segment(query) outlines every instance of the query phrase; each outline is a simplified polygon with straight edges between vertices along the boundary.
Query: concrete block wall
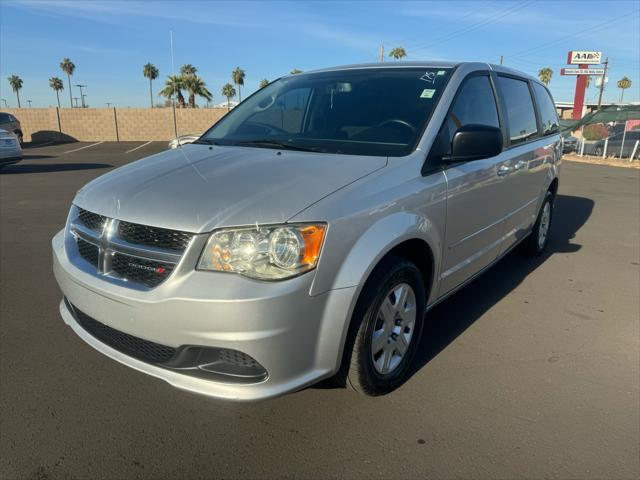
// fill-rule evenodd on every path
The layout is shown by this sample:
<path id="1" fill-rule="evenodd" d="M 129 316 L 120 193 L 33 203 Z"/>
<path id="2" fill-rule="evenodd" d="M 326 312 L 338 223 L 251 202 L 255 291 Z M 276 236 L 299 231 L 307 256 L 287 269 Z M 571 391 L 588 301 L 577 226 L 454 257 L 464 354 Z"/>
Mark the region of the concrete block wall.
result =
<path id="1" fill-rule="evenodd" d="M 136 108 L 23 108 L 5 110 L 20 120 L 25 141 L 29 142 L 56 141 L 60 140 L 73 141 L 167 141 L 175 137 L 173 113 L 171 108 L 140 109 Z M 202 133 L 227 113 L 227 109 L 176 109 L 176 118 L 178 135 Z"/>

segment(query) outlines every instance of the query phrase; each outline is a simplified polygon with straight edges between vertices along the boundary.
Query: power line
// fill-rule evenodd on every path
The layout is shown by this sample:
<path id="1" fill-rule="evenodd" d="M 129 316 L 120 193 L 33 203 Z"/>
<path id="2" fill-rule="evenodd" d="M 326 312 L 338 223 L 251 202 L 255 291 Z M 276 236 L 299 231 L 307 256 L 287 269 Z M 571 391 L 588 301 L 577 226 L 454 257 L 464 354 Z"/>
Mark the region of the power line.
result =
<path id="1" fill-rule="evenodd" d="M 482 21 L 476 23 L 464 28 L 456 30 L 433 42 L 428 42 L 417 47 L 412 47 L 415 49 L 426 49 L 452 39 L 466 34 L 488 25 L 509 15 L 527 6 L 532 0 L 525 0 L 525 1 L 497 14 L 491 16 Z"/>
<path id="2" fill-rule="evenodd" d="M 633 10 L 622 15 L 608 20 L 592 26 L 587 29 L 582 29 L 549 42 L 527 49 L 505 55 L 505 58 L 516 56 L 523 55 L 547 48 L 558 43 L 563 42 L 570 38 L 573 38 L 597 31 L 620 19 L 628 16 L 631 14 L 636 13 L 640 10 Z"/>

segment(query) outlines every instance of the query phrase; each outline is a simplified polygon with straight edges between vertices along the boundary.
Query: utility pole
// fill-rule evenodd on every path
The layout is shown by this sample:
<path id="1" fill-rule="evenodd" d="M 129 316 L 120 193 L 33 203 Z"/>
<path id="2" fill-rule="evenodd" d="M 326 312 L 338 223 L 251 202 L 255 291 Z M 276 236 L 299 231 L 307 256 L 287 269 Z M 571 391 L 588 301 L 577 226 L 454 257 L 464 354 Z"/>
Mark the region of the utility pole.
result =
<path id="1" fill-rule="evenodd" d="M 32 100 L 27 100 L 28 104 L 29 104 L 29 108 L 31 108 L 32 104 Z"/>
<path id="2" fill-rule="evenodd" d="M 75 108 L 78 108 L 78 102 L 79 98 L 77 97 L 73 97 L 73 99 L 75 102 Z"/>
<path id="3" fill-rule="evenodd" d="M 500 65 L 503 65 L 503 55 L 501 55 L 500 58 Z"/>
<path id="4" fill-rule="evenodd" d="M 107 108 L 109 108 L 110 107 L 112 103 L 108 102 L 106 102 Z"/>
<path id="5" fill-rule="evenodd" d="M 380 48 L 380 55 L 379 59 L 380 63 L 383 63 L 384 59 L 384 47 L 383 43 L 381 43 Z"/>
<path id="6" fill-rule="evenodd" d="M 84 97 L 86 95 L 83 95 L 82 88 L 86 88 L 88 86 L 86 85 L 82 85 L 78 84 L 74 86 L 78 87 L 80 90 L 82 105 L 82 107 L 85 108 Z"/>
<path id="7" fill-rule="evenodd" d="M 6 109 L 7 108 L 8 108 L 7 100 L 3 98 L 0 100 L 3 101 Z"/>
<path id="8" fill-rule="evenodd" d="M 608 66 L 608 56 L 605 60 L 604 65 L 604 73 L 601 79 L 599 95 L 598 100 L 597 109 L 596 111 L 600 110 L 601 106 L 602 98 L 605 84 Z"/>

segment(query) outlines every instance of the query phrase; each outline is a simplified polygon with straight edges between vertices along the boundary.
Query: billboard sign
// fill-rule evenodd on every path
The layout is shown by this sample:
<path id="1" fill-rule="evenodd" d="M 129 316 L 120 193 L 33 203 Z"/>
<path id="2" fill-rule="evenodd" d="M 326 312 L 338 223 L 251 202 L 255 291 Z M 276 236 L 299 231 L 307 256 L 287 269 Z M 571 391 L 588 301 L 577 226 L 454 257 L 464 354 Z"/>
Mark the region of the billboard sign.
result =
<path id="1" fill-rule="evenodd" d="M 604 68 L 561 68 L 561 75 L 589 75 L 600 76 L 604 75 Z"/>
<path id="2" fill-rule="evenodd" d="M 568 58 L 567 63 L 572 65 L 581 64 L 591 65 L 596 64 L 601 64 L 602 52 L 596 51 L 570 51 L 568 54 Z"/>

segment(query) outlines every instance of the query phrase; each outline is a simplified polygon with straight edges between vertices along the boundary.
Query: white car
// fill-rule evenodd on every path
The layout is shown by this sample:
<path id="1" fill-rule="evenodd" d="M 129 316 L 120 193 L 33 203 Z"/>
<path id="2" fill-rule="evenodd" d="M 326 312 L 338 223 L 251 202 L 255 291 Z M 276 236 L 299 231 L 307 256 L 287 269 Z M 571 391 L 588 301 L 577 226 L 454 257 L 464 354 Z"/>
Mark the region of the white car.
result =
<path id="1" fill-rule="evenodd" d="M 171 140 L 169 143 L 169 147 L 170 149 L 174 149 L 179 147 L 183 145 L 192 143 L 200 137 L 200 135 L 183 135 Z"/>
<path id="2" fill-rule="evenodd" d="M 22 150 L 18 139 L 15 134 L 4 129 L 0 129 L 0 167 L 7 165 L 16 163 L 22 160 Z"/>

